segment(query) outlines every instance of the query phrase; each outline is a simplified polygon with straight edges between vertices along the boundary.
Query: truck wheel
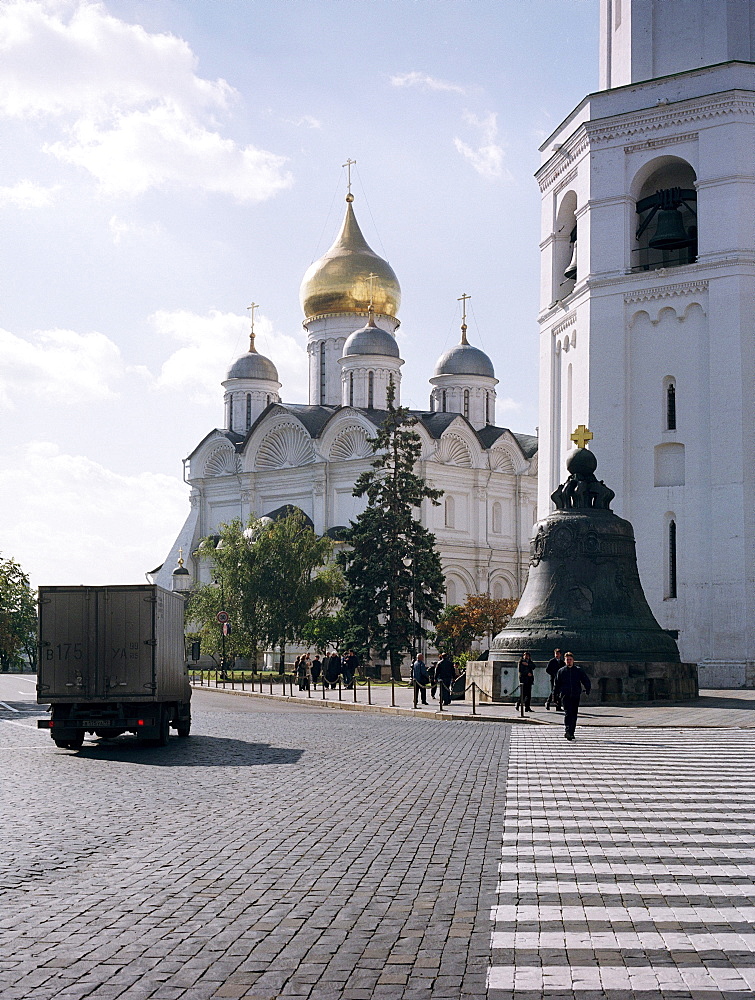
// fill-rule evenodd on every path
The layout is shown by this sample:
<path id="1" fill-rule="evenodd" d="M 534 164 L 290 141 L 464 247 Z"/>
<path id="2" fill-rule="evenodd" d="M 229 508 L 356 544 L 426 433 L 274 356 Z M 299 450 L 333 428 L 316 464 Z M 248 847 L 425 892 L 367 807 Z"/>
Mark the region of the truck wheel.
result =
<path id="1" fill-rule="evenodd" d="M 187 720 L 179 723 L 176 727 L 177 731 L 177 735 L 180 737 L 188 737 L 190 733 L 191 724 L 191 720 Z"/>
<path id="2" fill-rule="evenodd" d="M 155 742 L 157 746 L 167 746 L 169 741 L 170 723 L 169 714 L 167 710 L 163 709 L 161 713 L 159 735 Z"/>

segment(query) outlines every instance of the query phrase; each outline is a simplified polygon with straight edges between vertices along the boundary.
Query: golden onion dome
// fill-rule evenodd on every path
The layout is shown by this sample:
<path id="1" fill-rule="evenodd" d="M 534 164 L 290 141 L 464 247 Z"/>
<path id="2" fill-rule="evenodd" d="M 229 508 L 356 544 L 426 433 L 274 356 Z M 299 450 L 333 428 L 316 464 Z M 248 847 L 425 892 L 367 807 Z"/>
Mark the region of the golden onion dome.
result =
<path id="1" fill-rule="evenodd" d="M 353 196 L 348 195 L 345 217 L 338 237 L 326 254 L 310 266 L 304 276 L 300 290 L 301 306 L 307 320 L 320 316 L 342 313 L 366 313 L 372 300 L 375 313 L 396 317 L 400 304 L 401 294 L 399 282 L 391 266 L 368 246 L 358 225 L 352 206 Z"/>

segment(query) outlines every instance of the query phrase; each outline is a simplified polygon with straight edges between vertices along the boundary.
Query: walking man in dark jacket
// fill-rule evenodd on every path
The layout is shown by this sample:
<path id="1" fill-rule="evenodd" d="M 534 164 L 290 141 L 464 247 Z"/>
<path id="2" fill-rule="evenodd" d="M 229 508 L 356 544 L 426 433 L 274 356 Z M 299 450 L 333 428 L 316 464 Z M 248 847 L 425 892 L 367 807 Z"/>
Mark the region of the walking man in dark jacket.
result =
<path id="1" fill-rule="evenodd" d="M 561 699 L 555 695 L 555 680 L 559 670 L 564 666 L 564 659 L 561 655 L 560 649 L 555 648 L 553 658 L 547 663 L 546 672 L 550 679 L 550 693 L 545 705 L 546 710 L 550 710 L 551 703 L 555 703 L 556 711 L 561 711 Z"/>
<path id="2" fill-rule="evenodd" d="M 451 687 L 456 676 L 453 662 L 449 654 L 445 653 L 437 664 L 435 676 L 439 686 L 439 700 L 442 707 L 451 703 Z"/>
<path id="3" fill-rule="evenodd" d="M 567 652 L 564 657 L 565 663 L 556 676 L 554 691 L 556 697 L 561 699 L 564 710 L 565 738 L 571 742 L 574 738 L 582 687 L 588 695 L 592 686 L 589 678 L 583 669 L 575 664 L 572 653 Z"/>

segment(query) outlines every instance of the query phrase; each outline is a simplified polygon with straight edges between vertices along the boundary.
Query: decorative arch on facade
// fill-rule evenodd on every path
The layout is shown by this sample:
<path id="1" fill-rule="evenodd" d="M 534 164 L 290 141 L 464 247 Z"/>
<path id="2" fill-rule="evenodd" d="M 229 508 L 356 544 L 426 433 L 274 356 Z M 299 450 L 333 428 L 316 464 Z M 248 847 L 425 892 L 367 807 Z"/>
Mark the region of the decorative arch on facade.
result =
<path id="1" fill-rule="evenodd" d="M 310 464 L 316 460 L 315 450 L 311 438 L 301 426 L 286 422 L 274 428 L 267 434 L 258 447 L 255 458 L 255 468 L 259 470 L 289 468 Z"/>
<path id="2" fill-rule="evenodd" d="M 233 448 L 230 444 L 220 444 L 212 449 L 205 460 L 203 474 L 207 478 L 229 475 L 233 475 L 241 471 L 241 463 Z"/>
<path id="3" fill-rule="evenodd" d="M 492 448 L 489 455 L 489 463 L 492 470 L 506 473 L 515 474 L 516 470 L 514 459 L 510 452 L 504 447 Z"/>
<path id="4" fill-rule="evenodd" d="M 470 575 L 459 567 L 452 567 L 445 571 L 447 603 L 464 604 L 468 595 L 477 593 L 477 589 Z M 453 593 L 453 600 L 448 600 Z"/>
<path id="5" fill-rule="evenodd" d="M 447 434 L 443 435 L 436 448 L 436 460 L 442 463 L 471 469 L 473 462 L 470 447 L 459 434 Z"/>
<path id="6" fill-rule="evenodd" d="M 338 432 L 329 449 L 329 457 L 331 461 L 344 461 L 365 458 L 373 454 L 367 431 L 361 425 L 351 425 L 343 428 Z"/>
<path id="7" fill-rule="evenodd" d="M 516 597 L 516 586 L 513 580 L 504 574 L 498 573 L 493 576 L 490 586 L 490 593 L 493 598 L 497 600 L 504 599 L 512 599 Z"/>

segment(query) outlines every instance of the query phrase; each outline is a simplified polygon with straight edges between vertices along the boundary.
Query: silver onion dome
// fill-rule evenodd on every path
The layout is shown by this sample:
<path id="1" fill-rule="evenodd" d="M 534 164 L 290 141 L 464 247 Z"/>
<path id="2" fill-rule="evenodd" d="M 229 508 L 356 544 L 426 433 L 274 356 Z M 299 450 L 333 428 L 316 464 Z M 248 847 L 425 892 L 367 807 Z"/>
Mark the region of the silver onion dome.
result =
<path id="1" fill-rule="evenodd" d="M 255 351 L 250 351 L 238 358 L 229 369 L 226 379 L 256 379 L 279 382 L 278 373 L 274 364 L 269 359 Z"/>
<path id="2" fill-rule="evenodd" d="M 393 335 L 369 321 L 366 326 L 355 331 L 349 336 L 344 345 L 342 357 L 358 355 L 376 355 L 399 358 L 400 354 L 398 345 Z"/>
<path id="3" fill-rule="evenodd" d="M 439 359 L 432 376 L 455 375 L 474 375 L 495 378 L 494 367 L 489 357 L 481 350 L 467 343 L 460 343 L 443 354 Z"/>

